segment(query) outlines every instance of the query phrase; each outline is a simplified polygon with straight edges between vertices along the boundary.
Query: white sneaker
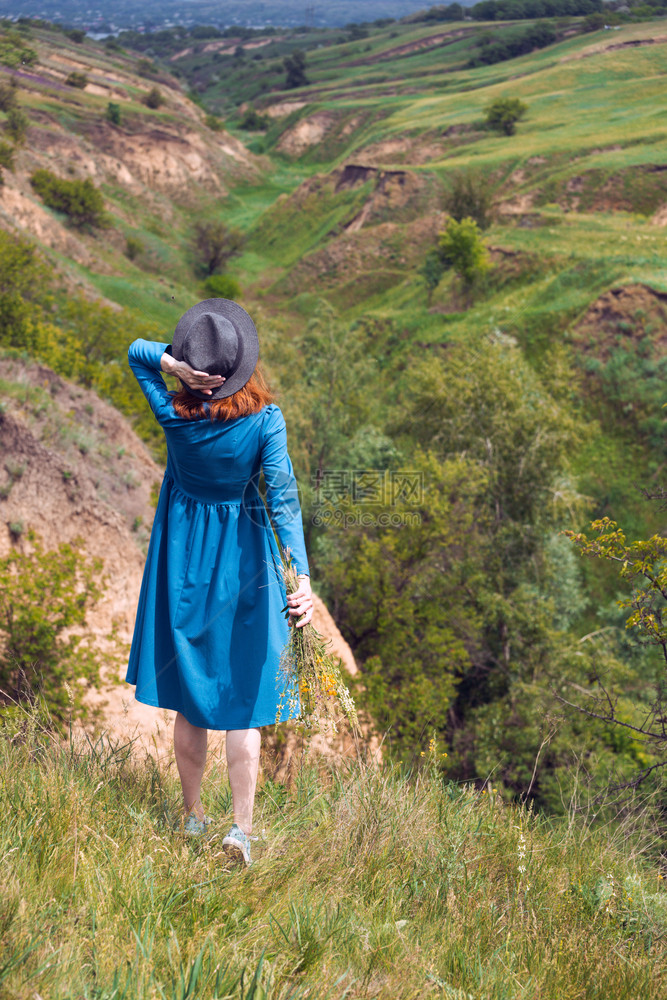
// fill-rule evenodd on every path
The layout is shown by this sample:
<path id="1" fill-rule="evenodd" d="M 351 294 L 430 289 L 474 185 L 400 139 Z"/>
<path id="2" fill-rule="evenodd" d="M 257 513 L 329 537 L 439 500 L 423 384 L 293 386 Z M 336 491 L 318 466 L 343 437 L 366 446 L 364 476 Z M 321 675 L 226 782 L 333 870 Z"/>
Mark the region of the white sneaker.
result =
<path id="1" fill-rule="evenodd" d="M 246 835 L 237 824 L 233 824 L 229 832 L 223 839 L 222 846 L 229 858 L 237 863 L 243 862 L 247 866 L 252 865 L 251 854 L 251 842 L 260 839 L 256 836 Z"/>

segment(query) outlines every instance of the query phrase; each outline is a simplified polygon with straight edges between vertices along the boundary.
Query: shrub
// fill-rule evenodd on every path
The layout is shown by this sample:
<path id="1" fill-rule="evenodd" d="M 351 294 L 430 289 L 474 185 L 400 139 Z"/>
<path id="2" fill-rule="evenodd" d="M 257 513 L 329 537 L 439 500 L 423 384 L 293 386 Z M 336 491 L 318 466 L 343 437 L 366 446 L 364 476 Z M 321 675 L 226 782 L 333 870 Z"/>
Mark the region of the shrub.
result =
<path id="1" fill-rule="evenodd" d="M 241 289 L 237 280 L 226 274 L 215 274 L 208 277 L 204 284 L 205 290 L 211 297 L 231 299 L 235 300 L 241 297 Z"/>
<path id="2" fill-rule="evenodd" d="M 512 135 L 515 131 L 516 122 L 524 116 L 528 109 L 527 105 L 517 98 L 497 98 L 485 108 L 486 122 L 488 127 L 499 134 Z"/>
<path id="3" fill-rule="evenodd" d="M 7 112 L 12 108 L 17 107 L 17 100 L 18 82 L 16 77 L 11 76 L 8 81 L 0 81 L 0 111 Z"/>
<path id="4" fill-rule="evenodd" d="M 154 86 L 144 98 L 143 101 L 146 106 L 151 109 L 158 109 L 161 105 L 165 103 L 165 99 L 162 93 L 158 87 Z"/>
<path id="5" fill-rule="evenodd" d="M 207 276 L 213 275 L 220 271 L 229 260 L 241 253 L 245 242 L 245 237 L 239 230 L 231 229 L 223 222 L 219 220 L 210 220 L 197 223 L 195 227 L 191 243 L 199 266 Z"/>
<path id="6" fill-rule="evenodd" d="M 14 160 L 15 150 L 10 144 L 0 141 L 0 167 L 10 170 L 13 170 L 14 166 Z"/>
<path id="7" fill-rule="evenodd" d="M 101 663 L 99 654 L 93 644 L 93 637 L 86 629 L 86 613 L 103 595 L 102 560 L 90 558 L 84 551 L 81 538 L 61 545 L 54 551 L 45 551 L 41 541 L 32 531 L 27 534 L 31 552 L 12 551 L 0 561 L 0 687 L 18 701 L 26 696 L 26 690 L 40 690 L 56 716 L 64 716 L 69 700 L 65 685 L 70 684 L 73 701 L 79 708 L 83 692 L 77 678 L 84 678 L 91 682 L 98 682 Z M 78 635 L 68 634 L 72 628 L 85 631 Z M 23 535 L 22 525 L 13 535 Z"/>
<path id="8" fill-rule="evenodd" d="M 119 104 L 114 102 L 109 102 L 106 111 L 106 119 L 114 125 L 121 125 L 121 108 Z"/>
<path id="9" fill-rule="evenodd" d="M 149 78 L 158 72 L 158 68 L 155 63 L 148 59 L 142 57 L 137 64 L 137 74 L 145 78 Z"/>
<path id="10" fill-rule="evenodd" d="M 492 197 L 488 181 L 483 175 L 470 171 L 461 171 L 454 174 L 452 181 L 452 187 L 445 198 L 445 207 L 447 211 L 457 222 L 465 218 L 473 218 L 481 229 L 486 229 L 491 225 L 492 219 L 491 211 L 492 205 Z"/>
<path id="11" fill-rule="evenodd" d="M 108 218 L 105 213 L 102 193 L 97 189 L 89 178 L 83 180 L 70 180 L 62 179 L 47 169 L 39 169 L 31 176 L 31 183 L 34 189 L 48 207 L 65 213 L 76 227 L 88 226 L 101 227 L 108 225 Z"/>
<path id="12" fill-rule="evenodd" d="M 250 105 L 244 112 L 239 122 L 239 128 L 246 130 L 264 130 L 268 128 L 270 121 L 268 116 L 260 114 Z"/>
<path id="13" fill-rule="evenodd" d="M 80 45 L 84 41 L 86 36 L 86 32 L 81 29 L 75 28 L 66 32 L 67 37 L 71 40 Z"/>
<path id="14" fill-rule="evenodd" d="M 20 107 L 11 107 L 7 113 L 7 118 L 5 124 L 5 129 L 7 133 L 11 138 L 15 145 L 22 145 L 25 141 L 26 136 L 29 125 L 29 119 Z"/>
<path id="15" fill-rule="evenodd" d="M 67 85 L 80 89 L 85 89 L 89 79 L 85 73 L 77 71 L 73 71 L 68 76 L 65 81 Z"/>
<path id="16" fill-rule="evenodd" d="M 479 277 L 489 269 L 490 265 L 486 249 L 481 239 L 477 224 L 472 218 L 464 218 L 460 222 L 453 219 L 448 220 L 445 230 L 440 234 L 439 243 L 441 259 L 445 265 L 451 267 L 461 279 L 466 288 L 471 288 Z"/>
<path id="17" fill-rule="evenodd" d="M 222 119 L 218 116 L 213 114 L 207 114 L 205 118 L 205 123 L 206 127 L 213 131 L 220 131 L 224 129 L 224 123 Z"/>
<path id="18" fill-rule="evenodd" d="M 285 57 L 283 61 L 283 66 L 286 72 L 286 81 L 285 85 L 287 89 L 291 89 L 307 85 L 310 82 L 306 76 L 305 70 L 306 66 L 306 58 L 304 53 L 300 50 L 296 50 L 290 55 Z"/>
<path id="19" fill-rule="evenodd" d="M 128 236 L 126 242 L 125 255 L 131 260 L 133 260 L 141 254 L 145 249 L 143 242 L 137 238 L 132 236 Z"/>

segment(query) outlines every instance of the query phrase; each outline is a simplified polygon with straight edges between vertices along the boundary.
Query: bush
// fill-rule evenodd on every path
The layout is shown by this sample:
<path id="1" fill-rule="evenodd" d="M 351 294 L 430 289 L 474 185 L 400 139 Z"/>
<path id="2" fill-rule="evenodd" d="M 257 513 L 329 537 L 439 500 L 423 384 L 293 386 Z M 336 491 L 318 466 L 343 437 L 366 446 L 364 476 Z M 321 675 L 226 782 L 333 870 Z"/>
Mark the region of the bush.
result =
<path id="1" fill-rule="evenodd" d="M 159 88 L 155 85 L 143 99 L 143 103 L 150 109 L 157 109 L 165 103 L 165 99 Z"/>
<path id="2" fill-rule="evenodd" d="M 85 73 L 77 71 L 73 71 L 68 76 L 65 81 L 67 85 L 80 89 L 85 89 L 89 79 Z"/>
<path id="3" fill-rule="evenodd" d="M 10 144 L 0 141 L 0 167 L 11 171 L 14 167 L 14 160 L 15 150 Z"/>
<path id="4" fill-rule="evenodd" d="M 29 125 L 29 120 L 26 114 L 18 107 L 11 107 L 7 113 L 7 117 L 5 123 L 5 129 L 15 145 L 22 145 L 25 141 L 26 136 Z"/>
<path id="5" fill-rule="evenodd" d="M 445 207 L 448 213 L 458 222 L 465 218 L 473 218 L 481 229 L 486 229 L 492 224 L 492 197 L 488 181 L 482 174 L 469 171 L 461 171 L 454 174 L 452 181 L 452 187 L 445 197 Z"/>
<path id="6" fill-rule="evenodd" d="M 290 55 L 285 57 L 283 61 L 283 66 L 286 72 L 286 81 L 285 85 L 287 89 L 292 89 L 307 85 L 310 82 L 306 76 L 305 70 L 306 66 L 306 58 L 304 53 L 300 50 L 296 50 Z"/>
<path id="7" fill-rule="evenodd" d="M 70 30 L 66 32 L 67 37 L 71 40 L 78 44 L 82 44 L 86 36 L 86 32 L 81 29 L 76 28 Z"/>
<path id="8" fill-rule="evenodd" d="M 239 122 L 239 128 L 250 131 L 255 130 L 263 130 L 267 129 L 270 123 L 269 117 L 258 112 L 250 105 L 244 112 Z"/>
<path id="9" fill-rule="evenodd" d="M 237 300 L 241 295 L 241 289 L 237 280 L 226 274 L 215 274 L 208 277 L 204 284 L 204 288 L 210 297 L 223 298 Z"/>
<path id="10" fill-rule="evenodd" d="M 85 630 L 87 612 L 103 595 L 102 562 L 86 555 L 81 538 L 61 545 L 55 550 L 47 552 L 34 532 L 28 532 L 31 552 L 12 551 L 0 561 L 0 687 L 16 700 L 24 698 L 29 692 L 39 690 L 56 716 L 64 717 L 70 698 L 66 688 L 68 684 L 75 707 L 80 707 L 83 691 L 77 680 L 83 678 L 94 683 L 99 680 L 101 661 L 90 633 L 71 635 L 70 629 Z M 12 532 L 16 537 L 24 533 L 22 524 L 20 530 Z"/>
<path id="11" fill-rule="evenodd" d="M 448 220 L 445 231 L 440 234 L 439 242 L 440 254 L 442 260 L 445 265 L 451 267 L 461 279 L 465 287 L 471 288 L 479 277 L 489 269 L 490 265 L 487 252 L 482 242 L 477 224 L 472 218 L 464 218 L 460 222 L 453 219 Z"/>
<path id="12" fill-rule="evenodd" d="M 213 131 L 220 131 L 224 129 L 224 123 L 222 119 L 218 116 L 213 114 L 207 114 L 205 118 L 205 123 L 206 127 Z"/>
<path id="13" fill-rule="evenodd" d="M 18 82 L 16 78 L 12 76 L 9 80 L 0 82 L 0 111 L 7 112 L 12 108 L 17 107 L 17 100 Z"/>
<path id="14" fill-rule="evenodd" d="M 108 223 L 108 218 L 104 210 L 104 202 L 102 194 L 88 178 L 84 180 L 64 180 L 46 169 L 39 169 L 31 176 L 31 183 L 34 189 L 48 207 L 65 213 L 76 227 L 105 227 Z"/>
<path id="15" fill-rule="evenodd" d="M 132 236 L 127 236 L 126 243 L 125 254 L 128 259 L 135 260 L 145 249 L 143 242 L 137 238 Z"/>
<path id="16" fill-rule="evenodd" d="M 501 134 L 510 135 L 514 134 L 517 121 L 524 117 L 528 109 L 527 105 L 517 98 L 498 98 L 485 107 L 486 123 L 489 128 Z"/>
<path id="17" fill-rule="evenodd" d="M 107 106 L 105 118 L 114 125 L 121 125 L 121 108 L 119 104 L 114 102 L 109 102 Z"/>

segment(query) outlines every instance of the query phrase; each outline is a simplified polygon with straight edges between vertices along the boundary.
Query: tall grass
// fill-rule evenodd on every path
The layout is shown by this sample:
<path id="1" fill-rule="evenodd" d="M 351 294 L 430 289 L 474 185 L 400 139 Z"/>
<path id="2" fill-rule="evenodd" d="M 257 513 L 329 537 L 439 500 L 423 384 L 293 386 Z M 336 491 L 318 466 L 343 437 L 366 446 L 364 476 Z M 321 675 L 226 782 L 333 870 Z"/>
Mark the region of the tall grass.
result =
<path id="1" fill-rule="evenodd" d="M 85 1000 L 216 998 L 416 998 L 425 996 L 490 1000 L 659 997 L 667 987 L 664 939 L 667 923 L 667 897 L 661 872 L 648 860 L 642 840 L 621 825 L 598 828 L 594 816 L 546 820 L 525 808 L 503 806 L 489 785 L 481 791 L 441 780 L 436 747 L 426 748 L 420 769 L 355 761 L 338 768 L 318 766 L 306 756 L 295 763 L 288 786 L 274 781 L 266 770 L 258 791 L 255 828 L 266 830 L 251 869 L 230 869 L 220 846 L 230 820 L 231 797 L 225 769 L 212 767 L 207 778 L 207 811 L 215 815 L 214 834 L 201 842 L 186 839 L 178 830 L 178 788 L 172 760 L 159 764 L 104 736 L 84 741 L 58 738 L 41 726 L 34 712 L 0 725 L 3 887 L 0 903 L 0 998 L 81 998 Z"/>

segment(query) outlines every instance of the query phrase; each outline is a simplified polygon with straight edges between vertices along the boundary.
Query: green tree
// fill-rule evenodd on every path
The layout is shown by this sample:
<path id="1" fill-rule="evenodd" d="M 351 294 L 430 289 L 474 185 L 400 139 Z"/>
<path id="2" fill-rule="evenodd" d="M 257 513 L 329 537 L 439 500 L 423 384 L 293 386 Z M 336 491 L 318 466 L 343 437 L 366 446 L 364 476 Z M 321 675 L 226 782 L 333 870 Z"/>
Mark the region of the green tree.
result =
<path id="1" fill-rule="evenodd" d="M 29 125 L 29 119 L 23 110 L 17 106 L 13 106 L 8 109 L 5 125 L 5 130 L 16 146 L 24 145 Z"/>
<path id="2" fill-rule="evenodd" d="M 164 96 L 158 87 L 154 86 L 144 98 L 144 102 L 147 107 L 151 109 L 157 109 L 162 106 L 165 102 Z"/>
<path id="3" fill-rule="evenodd" d="M 115 102 L 108 102 L 105 116 L 108 121 L 117 126 L 121 124 L 121 106 Z"/>
<path id="4" fill-rule="evenodd" d="M 32 532 L 27 535 L 28 551 L 14 549 L 0 561 L 0 687 L 17 701 L 31 691 L 40 691 L 56 716 L 65 717 L 69 699 L 65 684 L 69 684 L 76 707 L 81 708 L 83 691 L 78 681 L 81 677 L 92 684 L 99 680 L 101 657 L 86 626 L 86 615 L 103 594 L 102 561 L 90 558 L 84 551 L 82 538 L 62 545 L 52 551 L 46 551 L 38 537 Z"/>
<path id="5" fill-rule="evenodd" d="M 4 80 L 0 82 L 0 111 L 7 112 L 12 108 L 17 107 L 18 82 L 15 76 L 11 76 L 7 81 Z"/>
<path id="6" fill-rule="evenodd" d="M 85 73 L 77 71 L 73 71 L 68 76 L 65 81 L 68 86 L 80 89 L 85 89 L 89 80 Z"/>
<path id="7" fill-rule="evenodd" d="M 439 249 L 433 249 L 428 252 L 420 269 L 419 274 L 423 279 L 427 289 L 427 297 L 430 305 L 433 293 L 439 284 L 444 272 L 444 266 Z"/>
<path id="8" fill-rule="evenodd" d="M 488 177 L 481 173 L 469 170 L 455 172 L 452 178 L 451 187 L 445 196 L 444 206 L 449 215 L 459 223 L 466 218 L 472 218 L 482 230 L 486 229 L 492 224 L 492 197 L 491 188 Z"/>
<path id="9" fill-rule="evenodd" d="M 505 135 L 513 135 L 516 129 L 516 124 L 528 112 L 528 106 L 518 98 L 497 98 L 485 108 L 486 124 L 492 130 Z"/>
<path id="10" fill-rule="evenodd" d="M 286 81 L 285 85 L 287 89 L 292 89 L 308 85 L 309 81 L 306 75 L 306 57 L 303 51 L 297 49 L 290 55 L 286 56 L 283 60 L 283 66 L 286 72 Z"/>
<path id="11" fill-rule="evenodd" d="M 206 275 L 212 275 L 220 272 L 233 257 L 237 256 L 242 252 L 245 242 L 244 234 L 239 230 L 228 227 L 225 223 L 220 220 L 199 221 L 195 226 L 191 244 L 199 268 L 203 270 Z"/>
<path id="12" fill-rule="evenodd" d="M 441 259 L 444 265 L 453 269 L 461 280 L 466 290 L 470 291 L 478 280 L 488 271 L 491 265 L 486 248 L 483 244 L 477 223 L 471 218 L 464 218 L 460 222 L 450 218 L 439 238 L 439 250 Z"/>

